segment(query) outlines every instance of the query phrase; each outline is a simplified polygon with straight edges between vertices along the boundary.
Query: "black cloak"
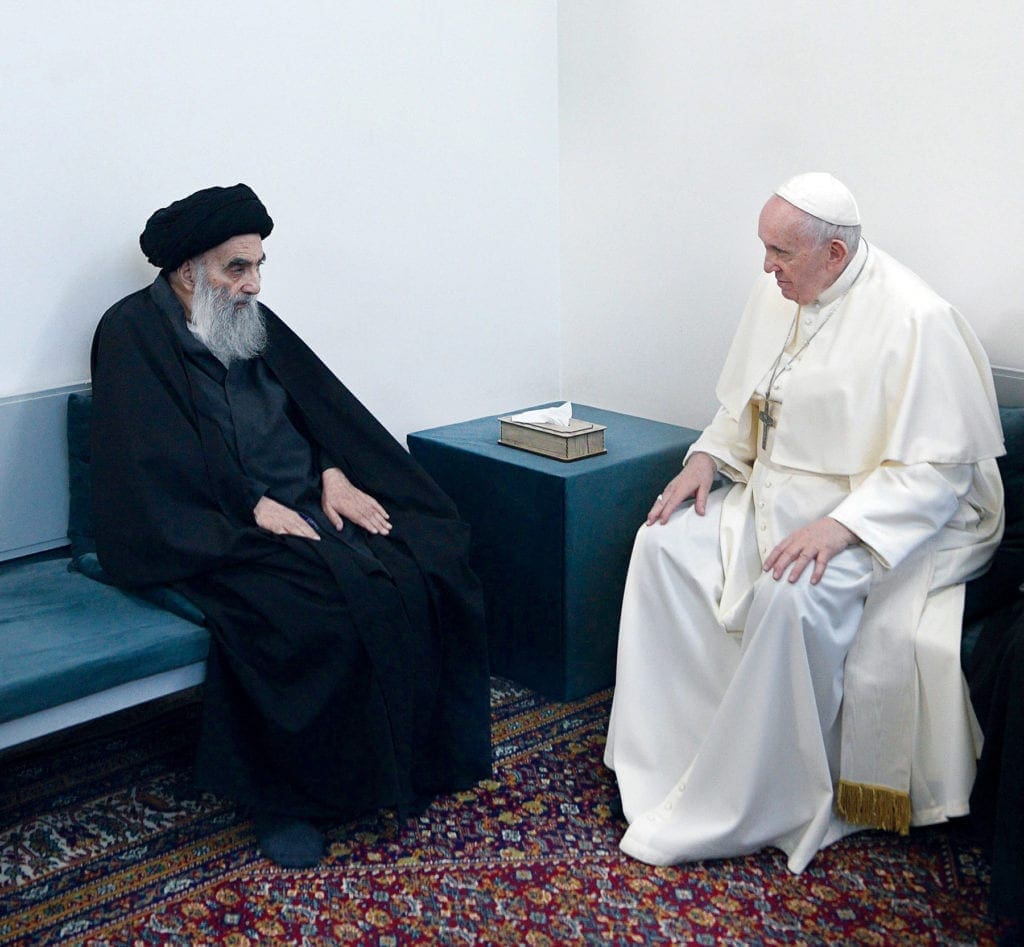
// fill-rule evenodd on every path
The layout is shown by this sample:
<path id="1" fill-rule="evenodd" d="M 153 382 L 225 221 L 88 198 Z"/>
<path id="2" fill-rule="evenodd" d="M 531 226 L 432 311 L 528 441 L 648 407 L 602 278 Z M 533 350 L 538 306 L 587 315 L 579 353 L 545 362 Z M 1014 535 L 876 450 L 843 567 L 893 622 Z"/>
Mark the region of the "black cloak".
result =
<path id="1" fill-rule="evenodd" d="M 122 586 L 168 584 L 196 603 L 206 615 L 211 635 L 196 783 L 264 811 L 311 818 L 347 818 L 384 805 L 412 811 L 436 793 L 465 787 L 490 774 L 489 683 L 482 595 L 468 563 L 469 532 L 449 498 L 299 338 L 265 306 L 268 344 L 262 359 L 290 396 L 296 427 L 360 488 L 381 501 L 394 525 L 388 537 L 366 535 L 371 557 L 329 537 L 318 542 L 269 534 L 256 527 L 242 472 L 215 422 L 198 409 L 174 321 L 185 313 L 162 275 L 152 285 L 115 304 L 99 322 L 92 349 L 92 465 L 97 552 L 103 568 Z"/>
<path id="2" fill-rule="evenodd" d="M 995 916 L 1015 919 L 1018 924 L 1024 923 L 1024 705 L 1024 598 L 1019 598 L 1014 604 L 986 618 L 971 655 L 967 671 L 972 701 L 984 734 L 984 744 L 971 797 L 971 821 L 992 861 L 990 909 Z M 1024 936 L 1024 926 L 1017 931 Z"/>

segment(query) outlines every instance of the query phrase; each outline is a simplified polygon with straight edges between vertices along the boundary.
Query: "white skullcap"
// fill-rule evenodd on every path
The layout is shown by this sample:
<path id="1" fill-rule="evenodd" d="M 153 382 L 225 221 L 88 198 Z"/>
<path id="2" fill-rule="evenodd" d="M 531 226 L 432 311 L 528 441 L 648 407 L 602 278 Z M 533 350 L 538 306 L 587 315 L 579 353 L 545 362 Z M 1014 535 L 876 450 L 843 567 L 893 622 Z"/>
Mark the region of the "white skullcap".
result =
<path id="1" fill-rule="evenodd" d="M 777 188 L 774 193 L 796 207 L 815 217 L 839 226 L 855 226 L 861 223 L 858 207 L 852 193 L 835 177 L 825 172 L 808 172 L 791 178 Z"/>

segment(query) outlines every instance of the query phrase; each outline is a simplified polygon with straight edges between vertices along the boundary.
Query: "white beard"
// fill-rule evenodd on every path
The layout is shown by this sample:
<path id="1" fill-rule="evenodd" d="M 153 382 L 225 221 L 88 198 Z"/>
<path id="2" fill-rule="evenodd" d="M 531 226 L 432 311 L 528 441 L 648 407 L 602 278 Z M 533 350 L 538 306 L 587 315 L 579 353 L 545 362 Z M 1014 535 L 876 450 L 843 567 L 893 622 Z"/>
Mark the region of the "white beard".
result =
<path id="1" fill-rule="evenodd" d="M 208 281 L 204 264 L 196 267 L 195 288 L 192 301 L 191 330 L 226 367 L 235 359 L 246 360 L 258 356 L 265 349 L 267 341 L 265 320 L 254 295 L 242 293 L 231 296 L 225 287 L 215 289 Z"/>

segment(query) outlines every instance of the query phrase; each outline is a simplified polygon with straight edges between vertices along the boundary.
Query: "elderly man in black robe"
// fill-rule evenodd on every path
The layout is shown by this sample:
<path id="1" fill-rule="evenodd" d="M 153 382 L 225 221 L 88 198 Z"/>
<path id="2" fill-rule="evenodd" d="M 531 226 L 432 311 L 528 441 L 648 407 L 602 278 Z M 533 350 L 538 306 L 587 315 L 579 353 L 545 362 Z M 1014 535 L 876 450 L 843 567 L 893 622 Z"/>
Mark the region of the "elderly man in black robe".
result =
<path id="1" fill-rule="evenodd" d="M 256 298 L 271 218 L 249 186 L 205 188 L 152 214 L 139 241 L 146 257 L 161 270 L 153 284 L 119 301 L 103 316 L 94 338 L 92 454 L 97 545 L 101 565 L 121 585 L 168 584 L 201 607 L 212 637 L 195 776 L 198 787 L 234 798 L 252 811 L 263 854 L 289 868 L 316 864 L 324 850 L 322 826 L 380 808 L 417 813 L 438 793 L 467 787 L 490 773 L 488 673 L 481 595 L 467 562 L 468 532 L 450 500 L 298 337 Z"/>

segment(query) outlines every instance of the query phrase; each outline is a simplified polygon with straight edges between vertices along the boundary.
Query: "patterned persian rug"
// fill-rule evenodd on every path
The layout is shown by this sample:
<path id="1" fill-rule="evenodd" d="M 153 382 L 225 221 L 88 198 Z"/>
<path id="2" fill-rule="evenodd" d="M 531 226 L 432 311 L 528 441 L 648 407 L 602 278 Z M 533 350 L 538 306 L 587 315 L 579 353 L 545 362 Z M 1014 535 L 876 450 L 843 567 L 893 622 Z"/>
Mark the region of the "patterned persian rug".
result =
<path id="1" fill-rule="evenodd" d="M 989 870 L 978 848 L 952 828 L 917 830 L 907 840 L 872 832 L 851 837 L 820 854 L 803 876 L 792 876 L 778 850 L 740 859 L 659 869 L 628 860 L 616 847 L 623 827 L 610 806 L 616 794 L 601 758 L 610 692 L 565 705 L 552 703 L 497 678 L 493 688 L 495 776 L 469 791 L 437 800 L 421 817 L 401 824 L 388 812 L 333 829 L 329 858 L 316 870 L 281 870 L 257 855 L 251 826 L 224 800 L 196 793 L 189 786 L 191 748 L 198 718 L 195 701 L 182 700 L 136 709 L 0 758 L 0 944 L 175 945 L 336 944 L 553 945 L 574 943 L 740 945 L 779 944 L 994 944 L 995 932 L 984 916 Z"/>

